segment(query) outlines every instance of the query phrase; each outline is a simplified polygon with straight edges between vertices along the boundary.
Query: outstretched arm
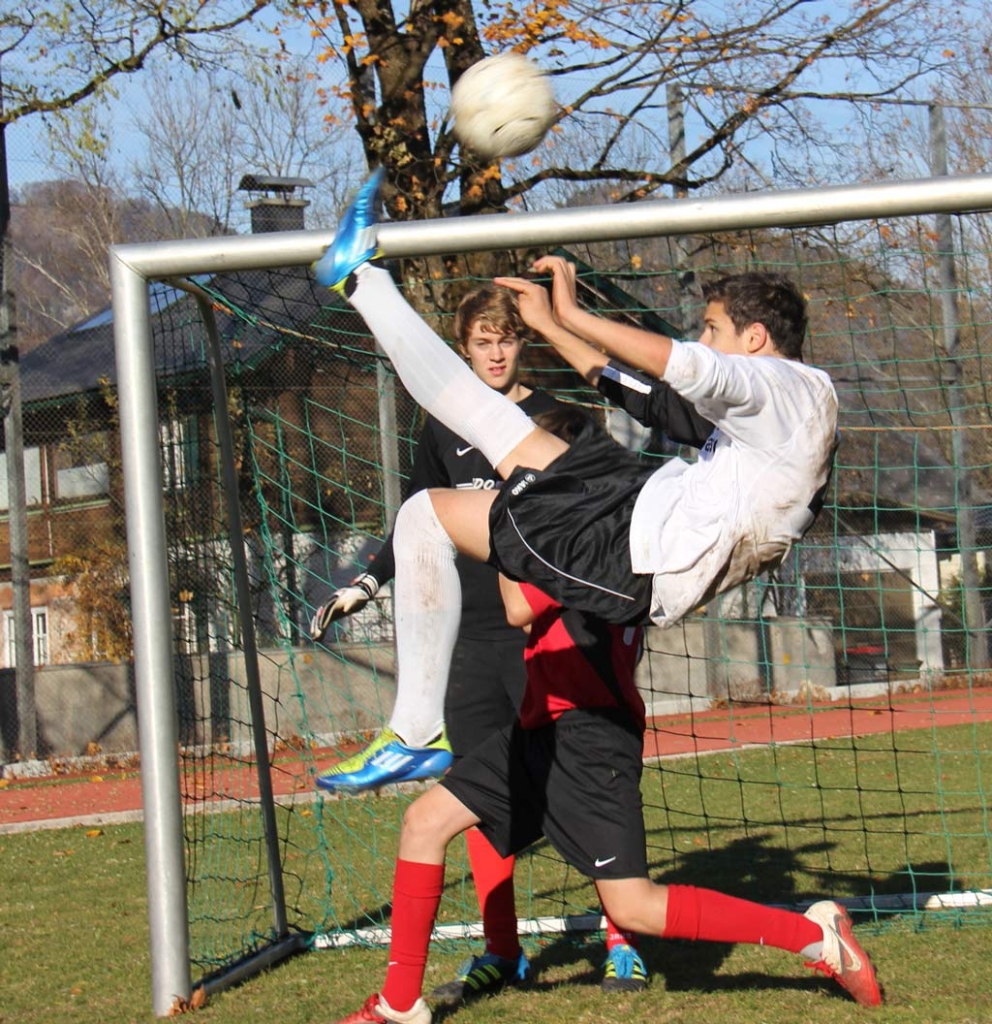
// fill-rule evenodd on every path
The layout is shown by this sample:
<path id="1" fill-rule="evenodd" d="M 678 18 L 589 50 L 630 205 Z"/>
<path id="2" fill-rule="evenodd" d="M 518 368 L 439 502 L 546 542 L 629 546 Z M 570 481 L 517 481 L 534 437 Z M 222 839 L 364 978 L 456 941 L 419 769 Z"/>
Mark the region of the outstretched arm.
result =
<path id="1" fill-rule="evenodd" d="M 593 386 L 597 384 L 603 367 L 609 361 L 606 355 L 561 325 L 555 315 L 547 289 L 534 281 L 521 278 L 497 277 L 493 283 L 513 290 L 518 296 L 520 312 L 525 323 L 547 340 L 566 361 L 585 379 Z"/>
<path id="2" fill-rule="evenodd" d="M 545 335 L 565 359 L 594 384 L 606 359 L 594 360 L 579 347 L 584 343 L 594 354 L 617 357 L 633 367 L 644 371 L 656 378 L 663 377 L 672 348 L 672 338 L 602 318 L 583 309 L 577 302 L 575 266 L 561 257 L 545 256 L 535 262 L 534 271 L 552 274 L 552 293 L 547 313 L 558 333 Z M 590 377 L 576 360 L 584 365 L 591 361 L 598 364 L 595 378 Z M 544 326 L 530 325 L 544 334 Z M 511 287 L 510 281 L 501 281 Z"/>

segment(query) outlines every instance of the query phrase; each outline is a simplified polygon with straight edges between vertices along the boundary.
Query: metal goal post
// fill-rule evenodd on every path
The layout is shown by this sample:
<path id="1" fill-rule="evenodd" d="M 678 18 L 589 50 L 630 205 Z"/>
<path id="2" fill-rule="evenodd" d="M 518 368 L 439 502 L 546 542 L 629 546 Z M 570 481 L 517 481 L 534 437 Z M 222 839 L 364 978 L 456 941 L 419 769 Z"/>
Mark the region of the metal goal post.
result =
<path id="1" fill-rule="evenodd" d="M 111 278 L 133 623 L 151 941 L 153 1010 L 166 1017 L 177 1001 L 192 996 L 179 776 L 177 715 L 157 402 L 148 287 L 150 281 L 219 272 L 308 265 L 319 258 L 334 236 L 330 231 L 297 231 L 115 246 L 109 252 Z M 992 175 L 973 175 L 666 201 L 657 201 L 380 225 L 379 242 L 386 257 L 394 258 L 680 235 L 715 231 L 812 226 L 904 216 L 961 213 L 992 209 Z M 286 933 L 287 948 L 294 949 L 296 938 Z"/>

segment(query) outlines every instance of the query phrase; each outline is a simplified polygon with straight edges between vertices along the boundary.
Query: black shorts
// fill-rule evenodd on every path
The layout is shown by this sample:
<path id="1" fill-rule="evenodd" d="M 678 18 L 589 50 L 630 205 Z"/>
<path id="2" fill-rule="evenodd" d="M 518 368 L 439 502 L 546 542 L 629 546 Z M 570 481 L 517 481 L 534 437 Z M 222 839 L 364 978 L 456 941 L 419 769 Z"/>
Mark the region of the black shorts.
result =
<path id="1" fill-rule="evenodd" d="M 526 672 L 523 655 L 527 637 L 523 630 L 516 630 L 503 639 L 488 640 L 459 638 L 453 652 L 444 705 L 444 715 L 449 742 L 456 760 L 480 746 L 495 732 L 512 724 L 516 719 L 526 684 Z"/>
<path id="2" fill-rule="evenodd" d="M 517 853 L 544 835 L 567 863 L 592 879 L 647 877 L 644 822 L 640 788 L 643 752 L 643 733 L 626 710 L 605 708 L 567 711 L 552 724 L 528 731 L 517 723 L 493 735 L 487 742 L 458 763 L 439 782 L 480 819 L 479 827 L 502 857 Z"/>
<path id="3" fill-rule="evenodd" d="M 545 591 L 564 606 L 587 612 L 614 624 L 643 623 L 650 610 L 653 576 L 634 573 L 631 567 L 629 539 L 631 517 L 635 501 L 646 479 L 659 467 L 645 462 L 590 424 L 580 433 L 571 446 L 544 471 L 517 468 L 501 487 L 490 512 L 491 564 L 513 579 L 526 581 Z"/>

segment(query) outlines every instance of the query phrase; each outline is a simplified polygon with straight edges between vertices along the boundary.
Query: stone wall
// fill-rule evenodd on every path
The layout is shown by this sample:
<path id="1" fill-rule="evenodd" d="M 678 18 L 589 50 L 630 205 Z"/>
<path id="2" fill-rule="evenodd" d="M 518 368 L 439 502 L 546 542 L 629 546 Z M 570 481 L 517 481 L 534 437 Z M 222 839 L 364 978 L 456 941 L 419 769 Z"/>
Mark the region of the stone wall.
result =
<path id="1" fill-rule="evenodd" d="M 638 682 L 650 715 L 687 710 L 727 698 L 782 698 L 803 689 L 814 694 L 832 690 L 837 683 L 830 623 L 781 618 L 760 623 L 721 623 L 692 617 L 671 630 L 647 629 L 644 656 L 638 671 Z M 266 699 L 266 721 L 283 736 L 291 736 L 304 729 L 319 738 L 377 728 L 388 717 L 395 695 L 395 670 L 392 645 L 343 644 L 335 654 L 313 649 L 260 651 L 260 676 Z M 49 666 L 36 670 L 39 757 L 54 758 L 129 752 L 139 749 L 133 666 L 96 663 Z M 245 663 L 237 654 L 176 658 L 180 743 L 189 744 L 229 743 L 237 745 L 250 743 L 250 717 L 242 706 Z M 0 670 L 0 738 L 6 751 L 14 750 L 18 727 L 9 710 L 14 707 L 14 670 Z M 295 698 L 297 680 L 303 700 Z"/>

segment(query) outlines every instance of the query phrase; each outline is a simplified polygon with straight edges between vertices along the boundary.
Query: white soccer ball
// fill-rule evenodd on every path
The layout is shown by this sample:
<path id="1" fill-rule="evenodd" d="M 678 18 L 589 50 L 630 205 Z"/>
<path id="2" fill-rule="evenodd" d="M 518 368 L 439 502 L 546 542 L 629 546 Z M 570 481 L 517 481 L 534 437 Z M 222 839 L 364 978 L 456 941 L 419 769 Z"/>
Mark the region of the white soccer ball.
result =
<path id="1" fill-rule="evenodd" d="M 519 54 L 508 52 L 481 60 L 467 69 L 452 88 L 450 112 L 455 136 L 463 146 L 484 159 L 518 156 L 533 150 L 543 139 L 555 120 L 557 111 L 553 90 L 548 78 L 536 64 Z"/>

